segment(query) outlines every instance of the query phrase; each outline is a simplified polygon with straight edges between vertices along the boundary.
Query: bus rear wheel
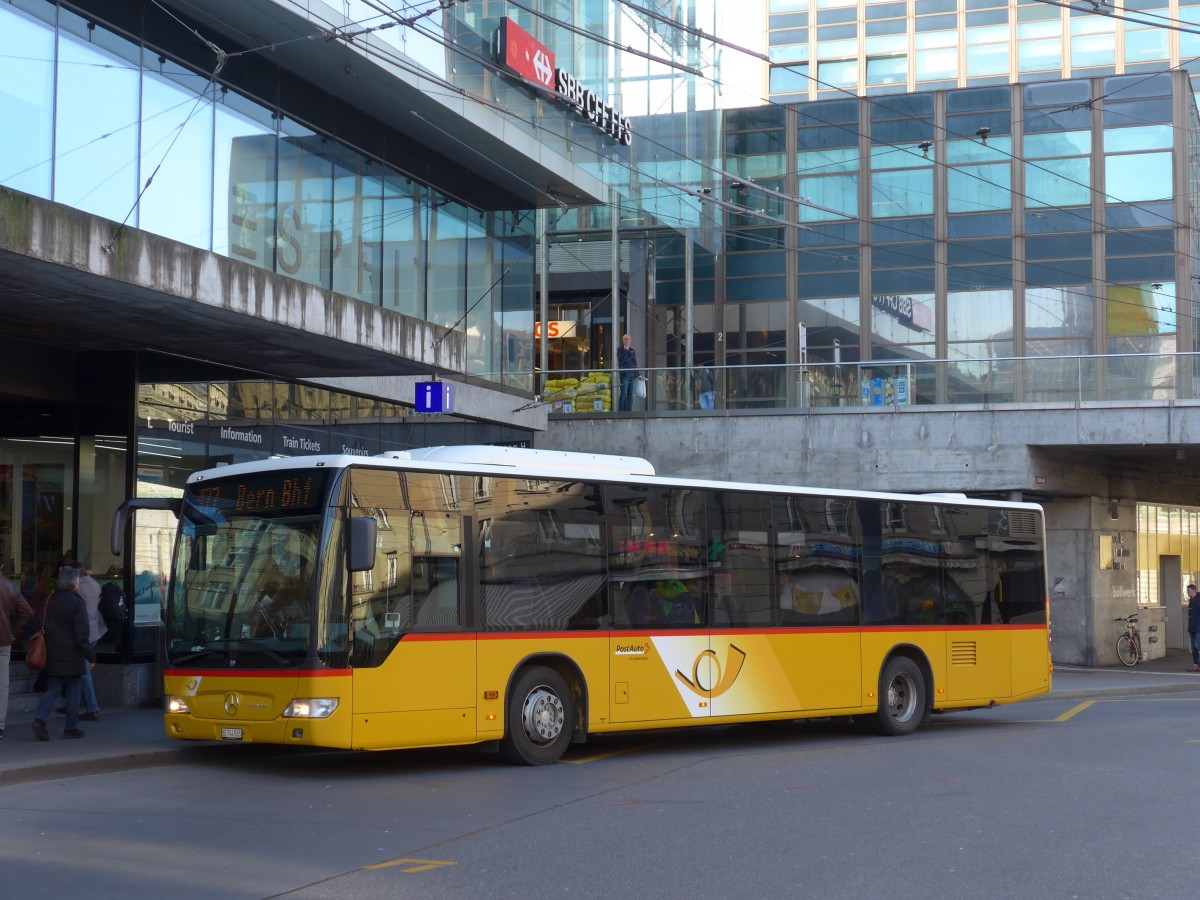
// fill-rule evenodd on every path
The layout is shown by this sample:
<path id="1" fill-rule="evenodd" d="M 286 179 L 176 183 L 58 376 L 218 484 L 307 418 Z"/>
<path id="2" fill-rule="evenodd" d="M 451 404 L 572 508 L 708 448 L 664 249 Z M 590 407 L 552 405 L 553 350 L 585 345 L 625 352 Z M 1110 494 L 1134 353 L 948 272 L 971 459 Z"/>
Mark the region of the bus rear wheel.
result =
<path id="1" fill-rule="evenodd" d="M 924 717 L 926 705 L 925 682 L 917 665 L 907 657 L 897 656 L 887 662 L 880 675 L 878 711 L 869 719 L 870 729 L 878 735 L 896 736 L 909 734 L 916 730 Z"/>
<path id="2" fill-rule="evenodd" d="M 505 735 L 500 744 L 501 755 L 513 764 L 542 765 L 554 762 L 560 758 L 570 741 L 575 717 L 573 700 L 566 680 L 556 671 L 547 667 L 539 666 L 522 670 L 510 692 L 505 725 Z"/>

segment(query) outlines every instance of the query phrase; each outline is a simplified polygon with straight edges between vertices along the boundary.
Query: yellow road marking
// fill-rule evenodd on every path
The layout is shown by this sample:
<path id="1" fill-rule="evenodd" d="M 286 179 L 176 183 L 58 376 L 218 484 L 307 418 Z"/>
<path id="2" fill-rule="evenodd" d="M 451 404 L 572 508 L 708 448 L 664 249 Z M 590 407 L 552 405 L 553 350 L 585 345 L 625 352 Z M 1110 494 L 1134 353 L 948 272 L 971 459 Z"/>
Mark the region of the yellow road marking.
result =
<path id="1" fill-rule="evenodd" d="M 401 871 L 409 874 L 429 871 L 437 868 L 453 866 L 456 862 L 450 861 L 438 861 L 407 858 L 402 858 L 381 863 L 365 866 L 366 870 L 376 870 L 405 865 L 411 866 Z"/>
<path id="2" fill-rule="evenodd" d="M 1052 720 L 1055 722 L 1064 722 L 1068 720 L 1089 707 L 1096 702 L 1092 700 L 1083 702 Z"/>
<path id="3" fill-rule="evenodd" d="M 657 746 L 654 742 L 616 750 L 587 757 L 576 759 L 561 759 L 557 762 L 577 765 L 590 763 L 629 753 L 641 751 Z"/>
<path id="4" fill-rule="evenodd" d="M 1015 723 L 1024 724 L 1041 724 L 1065 722 L 1092 705 L 1099 703 L 1156 702 L 1200 702 L 1200 698 L 1169 696 L 1157 696 L 1155 697 L 1122 697 L 1100 698 L 1081 703 L 1065 713 L 1052 719 L 1011 720 Z"/>

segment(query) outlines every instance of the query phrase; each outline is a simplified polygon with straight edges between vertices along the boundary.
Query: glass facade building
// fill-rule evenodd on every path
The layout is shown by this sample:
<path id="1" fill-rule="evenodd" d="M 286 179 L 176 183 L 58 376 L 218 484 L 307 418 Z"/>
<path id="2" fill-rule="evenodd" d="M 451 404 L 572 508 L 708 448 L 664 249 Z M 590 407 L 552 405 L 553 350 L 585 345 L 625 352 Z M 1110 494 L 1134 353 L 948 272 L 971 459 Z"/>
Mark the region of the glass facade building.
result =
<path id="1" fill-rule="evenodd" d="M 784 363 L 945 362 L 914 373 L 911 403 L 1035 401 L 1053 398 L 1035 375 L 1015 378 L 1013 358 L 1111 354 L 1166 354 L 1197 349 L 1197 228 L 1195 155 L 1200 144 L 1199 119 L 1186 72 L 1118 76 L 786 104 L 721 112 L 724 152 L 707 172 L 712 187 L 697 199 L 722 225 L 720 246 L 687 248 L 683 236 L 660 232 L 649 238 L 653 267 L 646 358 L 652 366 L 761 366 L 735 375 L 751 383 L 729 385 L 731 409 L 783 394 Z M 1129 363 L 1128 381 L 1151 400 L 1155 375 Z M 856 385 L 841 388 L 857 404 Z"/>
<path id="2" fill-rule="evenodd" d="M 1117 2 L 1073 5 L 1027 0 L 768 0 L 769 93 L 772 100 L 811 100 L 846 92 L 869 95 L 997 84 L 1140 73 L 1178 67 L 1190 70 L 1200 51 L 1200 4 L 1193 0 L 1121 0 Z"/>
<path id="3" fill-rule="evenodd" d="M 430 178 L 427 159 L 417 166 L 400 140 L 404 127 L 381 139 L 287 100 L 288 86 L 278 72 L 255 73 L 257 78 L 229 78 L 242 60 L 230 58 L 221 73 L 206 73 L 207 57 L 179 62 L 168 48 L 179 42 L 163 9 L 150 10 L 141 33 L 124 33 L 68 6 L 42 0 L 11 0 L 0 5 L 0 116 L 20 138 L 0 146 L 0 185 L 234 259 L 466 334 L 469 348 L 465 373 L 528 388 L 533 359 L 535 208 L 480 204 L 446 186 L 446 178 Z M 372 53 L 385 65 L 418 64 L 450 88 L 506 111 L 506 122 L 545 148 L 562 154 L 620 194 L 627 214 L 653 220 L 654 208 L 684 221 L 692 208 L 658 189 L 645 198 L 624 146 L 498 64 L 491 47 L 502 19 L 511 17 L 554 52 L 556 65 L 572 73 L 625 114 L 714 108 L 716 84 L 680 70 L 688 61 L 712 71 L 716 63 L 699 59 L 696 38 L 681 41 L 666 17 L 598 0 L 582 4 L 539 4 L 525 11 L 491 3 L 453 5 L 406 28 L 378 28 L 389 21 L 373 3 L 346 2 L 347 31 L 374 32 L 379 44 Z M 688 4 L 696 23 L 714 29 L 714 4 Z M 600 207 L 591 224 L 607 223 L 607 207 Z M 636 56 L 618 48 L 646 47 Z M 564 221 L 577 215 L 562 208 Z"/>
<path id="4" fill-rule="evenodd" d="M 533 299 L 533 210 L 481 210 L 389 163 L 386 152 L 376 156 L 294 117 L 278 102 L 271 103 L 168 59 L 150 36 L 121 35 L 65 7 L 37 0 L 0 4 L 0 113 L 15 139 L 0 145 L 0 185 L 178 241 L 410 316 L 468 333 L 468 374 L 531 369 L 530 330 Z M 503 288 L 468 309 L 503 272 Z M 514 348 L 503 339 L 509 332 L 525 336 Z M 269 96 L 278 85 L 259 84 L 260 95 Z"/>

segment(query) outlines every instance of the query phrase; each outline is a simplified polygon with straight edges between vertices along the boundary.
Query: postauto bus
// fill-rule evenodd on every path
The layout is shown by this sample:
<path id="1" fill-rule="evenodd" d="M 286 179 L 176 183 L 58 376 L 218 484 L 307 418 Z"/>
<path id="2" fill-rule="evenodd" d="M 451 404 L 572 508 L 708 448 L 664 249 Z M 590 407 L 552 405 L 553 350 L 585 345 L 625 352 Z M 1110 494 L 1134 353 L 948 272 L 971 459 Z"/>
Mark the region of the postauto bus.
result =
<path id="1" fill-rule="evenodd" d="M 932 713 L 1009 703 L 1048 693 L 1051 675 L 1043 513 L 1035 504 L 969 499 L 960 495 L 905 495 L 660 477 L 642 458 L 462 445 L 389 453 L 378 457 L 316 456 L 237 464 L 195 473 L 172 506 L 181 516 L 166 609 L 165 727 L 171 738 L 372 750 L 495 743 L 505 758 L 523 764 L 553 763 L 571 743 L 610 732 L 833 716 L 852 717 L 880 734 L 907 735 Z M 162 502 L 134 500 L 114 520 L 115 544 L 130 510 Z"/>

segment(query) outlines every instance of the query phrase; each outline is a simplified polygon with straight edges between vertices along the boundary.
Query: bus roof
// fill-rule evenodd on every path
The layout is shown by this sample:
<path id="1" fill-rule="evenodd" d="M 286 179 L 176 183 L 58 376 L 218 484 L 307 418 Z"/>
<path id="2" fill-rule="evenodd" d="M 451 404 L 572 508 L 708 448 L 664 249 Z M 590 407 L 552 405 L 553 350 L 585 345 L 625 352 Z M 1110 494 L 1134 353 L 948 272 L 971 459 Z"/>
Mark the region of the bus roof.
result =
<path id="1" fill-rule="evenodd" d="M 620 475 L 639 475 L 652 476 L 656 474 L 651 462 L 638 457 L 580 452 L 474 445 L 432 447 L 403 451 L 386 451 L 379 456 L 392 459 L 406 459 L 481 465 L 532 468 L 577 474 L 587 472 Z"/>
<path id="2" fill-rule="evenodd" d="M 475 474 L 509 475 L 550 480 L 564 477 L 702 489 L 738 490 L 780 494 L 795 493 L 850 499 L 859 497 L 932 502 L 940 501 L 966 505 L 1041 510 L 1040 505 L 1030 502 L 970 498 L 958 493 L 924 494 L 833 488 L 821 486 L 724 481 L 658 475 L 649 461 L 638 457 L 480 445 L 451 445 L 387 452 L 373 456 L 341 454 L 287 457 L 230 464 L 193 473 L 188 479 L 189 483 L 264 471 L 313 468 L 343 469 L 352 466 L 379 466 L 422 471 L 439 471 L 464 475 Z"/>

